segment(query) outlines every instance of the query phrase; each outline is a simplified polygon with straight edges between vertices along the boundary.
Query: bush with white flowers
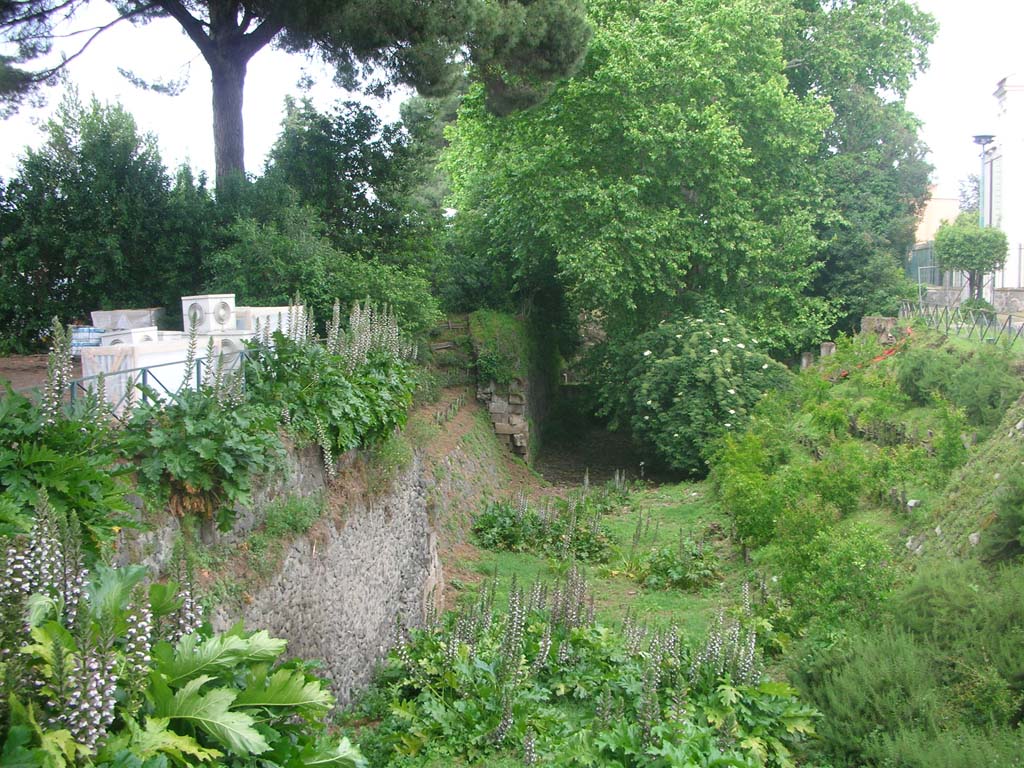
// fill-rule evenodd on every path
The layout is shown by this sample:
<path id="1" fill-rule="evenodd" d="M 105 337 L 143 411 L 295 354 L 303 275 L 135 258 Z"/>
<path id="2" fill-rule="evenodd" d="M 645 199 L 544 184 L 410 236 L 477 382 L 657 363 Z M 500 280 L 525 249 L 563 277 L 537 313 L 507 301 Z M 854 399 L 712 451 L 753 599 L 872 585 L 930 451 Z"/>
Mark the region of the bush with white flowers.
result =
<path id="1" fill-rule="evenodd" d="M 766 392 L 785 385 L 790 377 L 788 370 L 761 350 L 761 346 L 730 310 L 718 309 L 699 317 L 685 316 L 668 321 L 638 338 L 633 356 L 634 364 L 625 384 L 629 391 L 625 403 L 630 411 L 629 419 L 634 435 L 672 468 L 695 474 L 704 473 L 708 444 L 722 434 L 742 428 L 754 406 Z"/>

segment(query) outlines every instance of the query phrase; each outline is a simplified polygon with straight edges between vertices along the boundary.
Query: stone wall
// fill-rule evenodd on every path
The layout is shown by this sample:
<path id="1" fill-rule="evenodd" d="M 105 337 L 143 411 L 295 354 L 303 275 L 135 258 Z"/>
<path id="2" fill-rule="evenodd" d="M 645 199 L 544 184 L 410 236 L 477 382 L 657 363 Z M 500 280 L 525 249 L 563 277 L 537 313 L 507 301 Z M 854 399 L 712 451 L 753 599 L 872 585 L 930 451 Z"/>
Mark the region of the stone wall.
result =
<path id="1" fill-rule="evenodd" d="M 997 312 L 1013 314 L 1021 314 L 1024 310 L 1024 289 L 1018 288 L 998 288 L 994 290 L 993 304 Z"/>
<path id="2" fill-rule="evenodd" d="M 499 440 L 515 454 L 525 458 L 529 456 L 530 444 L 529 405 L 526 381 L 515 377 L 506 387 L 493 382 L 482 382 L 478 385 L 477 398 L 487 409 Z"/>
<path id="3" fill-rule="evenodd" d="M 440 598 L 443 586 L 435 536 L 428 523 L 425 484 L 420 459 L 415 459 L 412 466 L 399 477 L 390 493 L 381 498 L 353 503 L 336 521 L 325 520 L 306 535 L 292 542 L 276 575 L 268 583 L 249 591 L 240 612 L 223 608 L 216 613 L 214 625 L 223 630 L 242 617 L 247 626 L 263 628 L 289 641 L 288 654 L 323 661 L 321 671 L 328 679 L 342 707 L 369 682 L 376 667 L 393 643 L 398 622 L 406 626 L 422 626 L 426 603 Z"/>
<path id="4" fill-rule="evenodd" d="M 292 540 L 275 575 L 264 582 L 248 585 L 242 606 L 220 605 L 211 618 L 215 628 L 222 631 L 242 618 L 247 628 L 267 629 L 271 635 L 289 640 L 287 655 L 319 660 L 340 705 L 349 704 L 354 693 L 364 687 L 394 641 L 397 625 L 422 626 L 427 603 L 441 598 L 443 586 L 437 542 L 428 518 L 425 472 L 418 456 L 398 477 L 389 492 L 378 498 L 359 498 L 327 513 L 307 534 Z M 234 529 L 224 534 L 204 526 L 203 537 L 207 543 L 238 544 L 261 523 L 267 503 L 282 496 L 325 493 L 325 479 L 319 450 L 315 446 L 305 450 L 287 449 L 285 471 L 256 488 L 251 509 L 239 510 Z M 166 568 L 181 532 L 178 519 L 167 515 L 156 529 L 127 535 L 120 545 L 117 559 L 122 563 L 142 561 L 158 573 Z M 341 463 L 351 463 L 355 457 L 347 455 Z"/>

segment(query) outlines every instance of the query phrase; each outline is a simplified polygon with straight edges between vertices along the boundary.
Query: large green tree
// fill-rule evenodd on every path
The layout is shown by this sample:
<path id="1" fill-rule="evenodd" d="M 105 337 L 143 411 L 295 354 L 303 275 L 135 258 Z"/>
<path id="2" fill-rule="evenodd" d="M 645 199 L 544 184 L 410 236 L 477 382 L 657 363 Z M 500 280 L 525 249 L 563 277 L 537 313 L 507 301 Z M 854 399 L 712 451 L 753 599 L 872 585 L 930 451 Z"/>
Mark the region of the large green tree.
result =
<path id="1" fill-rule="evenodd" d="M 84 318 L 90 310 L 131 306 L 164 306 L 197 287 L 201 253 L 212 237 L 213 204 L 203 185 L 186 170 L 171 181 L 159 156 L 154 137 L 140 134 L 131 115 L 118 105 L 108 106 L 95 101 L 83 106 L 73 94 L 64 99 L 56 117 L 46 125 L 46 142 L 37 150 L 28 150 L 0 198 L 0 328 L 5 336 L 19 346 L 30 346 L 55 315 L 66 321 Z"/>
<path id="2" fill-rule="evenodd" d="M 783 42 L 789 4 L 775 0 L 593 0 L 588 7 L 595 34 L 583 66 L 541 106 L 501 121 L 488 114 L 479 88 L 470 93 L 453 132 L 445 164 L 452 178 L 457 258 L 453 272 L 466 293 L 487 300 L 512 287 L 523 301 L 556 291 L 574 310 L 597 313 L 609 332 L 628 335 L 644 330 L 696 296 L 708 296 L 743 313 L 759 335 L 781 349 L 816 337 L 827 324 L 823 301 L 807 298 L 818 246 L 814 229 L 821 201 L 814 159 L 830 115 L 823 100 L 793 93 L 786 78 Z"/>
<path id="3" fill-rule="evenodd" d="M 895 312 L 907 287 L 901 266 L 913 242 L 917 220 L 928 193 L 929 166 L 918 133 L 919 123 L 905 108 L 905 97 L 916 75 L 927 65 L 926 51 L 936 31 L 934 20 L 907 0 L 793 0 L 786 35 L 787 76 L 796 94 L 812 94 L 827 98 L 834 116 L 819 145 L 818 160 L 831 213 L 818 224 L 824 245 L 821 269 L 814 290 L 834 303 L 840 330 L 852 330 L 864 314 Z"/>
<path id="4" fill-rule="evenodd" d="M 409 134 L 401 124 L 383 124 L 371 108 L 354 102 L 341 102 L 328 112 L 320 112 L 307 101 L 288 101 L 282 133 L 270 152 L 264 179 L 257 183 L 284 183 L 297 191 L 301 203 L 314 207 L 320 214 L 332 243 L 341 250 L 416 270 L 429 269 L 437 237 L 440 211 L 423 206 L 413 195 L 421 168 Z"/>
<path id="5" fill-rule="evenodd" d="M 408 84 L 427 94 L 451 90 L 468 62 L 487 89 L 489 107 L 500 114 L 533 104 L 546 93 L 552 81 L 572 71 L 586 47 L 588 32 L 577 0 L 426 0 L 417 3 L 406 0 L 108 0 L 115 14 L 110 23 L 85 32 L 85 47 L 106 29 L 125 19 L 141 24 L 158 17 L 173 18 L 196 47 L 211 70 L 213 91 L 213 121 L 217 188 L 222 189 L 229 177 L 244 171 L 242 106 L 247 64 L 256 53 L 273 42 L 290 51 L 315 52 L 335 67 L 338 80 L 349 87 L 366 76 L 374 76 L 381 87 L 395 83 Z M 0 40 L 11 44 L 14 53 L 0 60 L 0 96 L 12 100 L 40 83 L 51 81 L 78 52 L 57 64 L 36 69 L 27 66 L 53 47 L 55 24 L 68 23 L 91 0 L 0 0 Z"/>

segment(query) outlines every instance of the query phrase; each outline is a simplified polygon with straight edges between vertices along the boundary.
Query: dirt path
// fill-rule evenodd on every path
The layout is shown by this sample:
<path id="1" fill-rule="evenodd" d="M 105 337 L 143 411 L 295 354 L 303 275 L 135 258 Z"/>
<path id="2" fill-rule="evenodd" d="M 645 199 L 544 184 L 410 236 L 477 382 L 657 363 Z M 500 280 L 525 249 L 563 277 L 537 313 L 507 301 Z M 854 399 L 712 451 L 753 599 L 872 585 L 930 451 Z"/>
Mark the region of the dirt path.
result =
<path id="1" fill-rule="evenodd" d="M 0 357 L 0 391 L 2 391 L 5 382 L 9 382 L 15 392 L 43 386 L 46 380 L 47 362 L 47 355 L 16 355 L 4 357 Z M 80 360 L 74 359 L 73 364 L 72 377 L 77 378 L 81 376 L 81 365 Z"/>

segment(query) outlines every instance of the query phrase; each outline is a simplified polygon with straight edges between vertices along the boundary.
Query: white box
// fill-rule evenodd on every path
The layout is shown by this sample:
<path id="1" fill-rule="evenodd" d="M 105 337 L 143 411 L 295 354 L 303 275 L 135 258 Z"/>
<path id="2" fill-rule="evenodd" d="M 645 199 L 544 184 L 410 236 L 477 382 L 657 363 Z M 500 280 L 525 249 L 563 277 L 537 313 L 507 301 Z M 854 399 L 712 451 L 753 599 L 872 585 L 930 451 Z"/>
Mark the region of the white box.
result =
<path id="1" fill-rule="evenodd" d="M 100 346 L 113 346 L 122 344 L 134 346 L 158 341 L 160 334 L 156 326 L 141 327 L 124 330 L 108 331 L 100 336 Z"/>
<path id="2" fill-rule="evenodd" d="M 121 309 L 98 311 L 91 312 L 93 326 L 109 330 L 121 330 L 154 326 L 158 325 L 164 314 L 164 308 Z"/>
<path id="3" fill-rule="evenodd" d="M 215 333 L 223 331 L 236 329 L 235 304 L 235 294 L 208 294 L 204 295 L 186 296 L 181 298 L 182 314 L 184 330 L 188 332 L 194 324 L 199 333 Z"/>

